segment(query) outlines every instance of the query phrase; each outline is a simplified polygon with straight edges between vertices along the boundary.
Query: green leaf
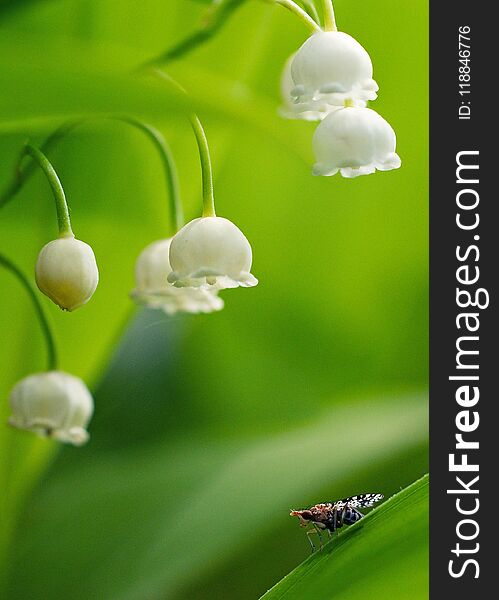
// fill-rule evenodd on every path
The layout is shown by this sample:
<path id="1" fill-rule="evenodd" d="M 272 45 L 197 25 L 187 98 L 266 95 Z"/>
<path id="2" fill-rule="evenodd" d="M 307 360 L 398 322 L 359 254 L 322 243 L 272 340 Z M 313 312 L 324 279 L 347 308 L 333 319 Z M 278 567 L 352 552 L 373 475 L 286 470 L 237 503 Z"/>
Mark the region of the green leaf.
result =
<path id="1" fill-rule="evenodd" d="M 429 481 L 426 475 L 375 509 L 363 519 L 341 533 L 324 546 L 323 550 L 315 553 L 264 595 L 261 600 L 330 600 L 363 600 L 367 597 L 371 600 L 386 598 L 396 598 L 400 600 L 421 600 L 428 595 L 428 501 Z"/>

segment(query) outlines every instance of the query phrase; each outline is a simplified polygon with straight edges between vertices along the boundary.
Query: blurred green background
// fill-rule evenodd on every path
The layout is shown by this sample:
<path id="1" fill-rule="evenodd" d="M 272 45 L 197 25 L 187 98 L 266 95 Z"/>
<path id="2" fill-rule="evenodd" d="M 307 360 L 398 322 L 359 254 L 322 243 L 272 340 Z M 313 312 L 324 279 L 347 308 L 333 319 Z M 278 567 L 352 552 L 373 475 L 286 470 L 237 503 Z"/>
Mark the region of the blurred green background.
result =
<path id="1" fill-rule="evenodd" d="M 160 161 L 146 138 L 125 124 L 95 118 L 69 135 L 50 155 L 68 195 L 75 235 L 94 246 L 102 279 L 90 304 L 68 315 L 42 297 L 59 344 L 62 369 L 84 378 L 95 392 L 96 411 L 90 427 L 91 441 L 85 448 L 62 447 L 7 428 L 9 390 L 19 378 L 45 367 L 45 349 L 39 327 L 24 291 L 9 273 L 0 272 L 0 596 L 14 600 L 156 600 L 256 599 L 287 573 L 310 551 L 304 534 L 288 516 L 289 509 L 364 492 L 394 493 L 427 471 L 428 193 L 428 43 L 427 0 L 335 0 L 338 27 L 356 37 L 370 52 L 381 93 L 372 106 L 395 127 L 402 169 L 352 180 L 311 177 L 313 124 L 280 119 L 279 76 L 285 60 L 307 38 L 306 28 L 286 10 L 258 1 L 245 2 L 218 33 L 203 46 L 164 67 L 188 89 L 206 129 L 213 156 L 218 213 L 236 222 L 252 243 L 258 287 L 224 292 L 226 308 L 219 314 L 169 318 L 157 311 L 135 309 L 129 299 L 135 258 L 148 242 L 167 236 L 168 204 Z M 0 188 L 9 181 L 18 152 L 27 137 L 38 143 L 68 116 L 128 112 L 160 128 L 176 156 L 187 218 L 199 217 L 201 205 L 200 169 L 195 141 L 179 101 L 163 83 L 128 74 L 140 64 L 178 42 L 198 26 L 207 3 L 185 0 L 28 0 L 0 3 Z M 56 236 L 55 212 L 47 182 L 39 172 L 0 214 L 0 249 L 31 274 L 40 247 Z M 406 578 L 397 595 L 398 600 L 426 598 L 426 553 L 424 544 L 398 574 Z M 369 598 L 385 597 L 386 583 L 372 580 Z"/>

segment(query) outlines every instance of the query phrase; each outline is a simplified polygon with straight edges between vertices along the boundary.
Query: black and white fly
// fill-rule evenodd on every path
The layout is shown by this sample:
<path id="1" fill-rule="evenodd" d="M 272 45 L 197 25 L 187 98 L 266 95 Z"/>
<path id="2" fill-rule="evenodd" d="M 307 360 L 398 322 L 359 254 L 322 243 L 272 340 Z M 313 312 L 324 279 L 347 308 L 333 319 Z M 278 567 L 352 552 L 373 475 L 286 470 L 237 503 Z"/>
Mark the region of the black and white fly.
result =
<path id="1" fill-rule="evenodd" d="M 330 503 L 320 503 L 303 510 L 291 510 L 290 516 L 295 516 L 299 518 L 301 527 L 307 527 L 311 524 L 313 528 L 306 532 L 313 552 L 316 549 L 310 537 L 311 534 L 318 534 L 320 542 L 320 547 L 322 550 L 322 531 L 326 530 L 329 536 L 344 525 L 352 525 L 364 516 L 359 509 L 372 507 L 376 503 L 383 499 L 383 494 L 375 493 L 367 493 L 350 497 Z"/>

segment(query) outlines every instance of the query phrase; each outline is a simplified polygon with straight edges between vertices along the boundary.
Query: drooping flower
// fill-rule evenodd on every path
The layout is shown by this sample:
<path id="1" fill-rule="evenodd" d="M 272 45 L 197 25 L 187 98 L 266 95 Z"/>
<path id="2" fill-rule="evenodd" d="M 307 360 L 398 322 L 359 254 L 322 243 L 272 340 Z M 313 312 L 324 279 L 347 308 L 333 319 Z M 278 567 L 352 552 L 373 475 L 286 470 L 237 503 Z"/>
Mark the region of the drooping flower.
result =
<path id="1" fill-rule="evenodd" d="M 168 277 L 172 270 L 170 264 L 169 254 L 172 238 L 152 242 L 141 253 L 137 259 L 135 269 L 136 287 L 131 293 L 131 297 L 138 303 L 151 308 L 163 310 L 166 314 L 171 315 L 179 312 L 192 313 L 208 313 L 220 310 L 224 307 L 224 302 L 217 294 L 217 290 L 208 290 L 200 288 L 178 288 L 168 282 Z"/>
<path id="2" fill-rule="evenodd" d="M 323 119 L 333 107 L 329 106 L 325 101 L 322 105 L 318 103 L 315 110 L 307 110 L 302 103 L 296 103 L 291 93 L 295 86 L 291 73 L 291 64 L 296 54 L 292 54 L 287 60 L 284 66 L 281 77 L 280 86 L 282 103 L 278 113 L 283 117 L 289 119 L 294 119 L 310 121 L 317 121 Z"/>
<path id="3" fill-rule="evenodd" d="M 314 175 L 332 176 L 340 171 L 343 177 L 351 178 L 372 173 L 377 169 L 383 171 L 399 168 L 401 164 L 400 158 L 396 153 L 396 136 L 391 126 L 376 112 L 368 108 L 347 107 L 331 112 L 318 126 L 313 137 L 313 147 L 317 161 L 313 168 Z"/>
<path id="4" fill-rule="evenodd" d="M 9 400 L 13 415 L 9 418 L 9 424 L 17 428 L 32 431 L 42 436 L 54 438 L 62 442 L 78 445 L 85 443 L 89 437 L 86 429 L 93 412 L 93 399 L 88 389 L 82 380 L 76 377 L 60 371 L 50 371 L 31 375 L 18 382 L 11 391 Z"/>
<path id="5" fill-rule="evenodd" d="M 279 109 L 279 113 L 283 118 L 299 120 L 314 121 L 319 121 L 323 119 L 332 111 L 340 108 L 340 105 L 331 104 L 328 99 L 327 95 L 321 95 L 313 102 L 300 102 L 292 93 L 295 87 L 291 72 L 291 66 L 296 53 L 288 58 L 285 64 L 282 72 L 280 86 L 282 103 Z M 351 100 L 351 103 L 356 106 L 366 106 L 366 102 L 362 100 Z M 340 102 L 342 107 L 344 102 Z"/>
<path id="6" fill-rule="evenodd" d="M 173 237 L 170 248 L 170 263 L 173 270 L 168 277 L 168 281 L 178 287 L 198 287 L 220 289 L 241 287 L 249 287 L 257 285 L 258 281 L 250 272 L 252 261 L 252 252 L 251 247 L 247 239 L 237 226 L 227 219 L 220 217 L 201 217 L 189 222 Z"/>
<path id="7" fill-rule="evenodd" d="M 91 247 L 84 242 L 76 239 L 72 236 L 65 236 L 52 241 L 45 245 L 40 252 L 37 261 L 35 271 L 37 284 L 40 290 L 62 309 L 72 311 L 88 302 L 97 287 L 99 275 L 94 253 Z"/>
<path id="8" fill-rule="evenodd" d="M 354 38 L 344 32 L 332 31 L 321 31 L 310 36 L 296 53 L 291 64 L 291 74 L 294 85 L 290 92 L 296 104 L 296 110 L 327 112 L 333 106 L 343 106 L 346 101 L 358 106 L 365 106 L 366 101 L 376 99 L 378 86 L 374 80 L 372 63 L 368 53 Z"/>

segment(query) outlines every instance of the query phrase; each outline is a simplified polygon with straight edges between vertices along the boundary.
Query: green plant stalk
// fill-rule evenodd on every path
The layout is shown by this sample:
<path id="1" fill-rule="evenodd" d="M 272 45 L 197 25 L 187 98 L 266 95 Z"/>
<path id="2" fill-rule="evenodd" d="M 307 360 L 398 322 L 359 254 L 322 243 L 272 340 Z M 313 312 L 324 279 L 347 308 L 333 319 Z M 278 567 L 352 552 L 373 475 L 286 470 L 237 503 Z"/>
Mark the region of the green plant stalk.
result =
<path id="1" fill-rule="evenodd" d="M 173 47 L 144 64 L 143 67 L 148 67 L 165 63 L 169 61 L 177 59 L 209 40 L 226 22 L 229 18 L 246 0 L 221 0 L 213 3 L 206 9 L 201 23 L 197 30 L 192 34 L 183 39 Z"/>
<path id="2" fill-rule="evenodd" d="M 163 165 L 170 203 L 171 230 L 173 235 L 184 223 L 181 197 L 177 171 L 174 159 L 170 148 L 160 131 L 148 124 L 130 116 L 111 116 L 106 118 L 111 118 L 129 124 L 143 132 L 153 143 L 159 153 Z M 36 167 L 36 162 L 30 162 L 21 170 L 21 163 L 25 154 L 24 149 L 15 167 L 14 177 L 4 190 L 0 196 L 0 208 L 9 202 L 21 189 L 34 172 Z M 40 146 L 40 150 L 45 154 L 56 146 L 58 142 L 71 132 L 75 128 L 85 123 L 85 118 L 65 123 L 55 130 Z"/>
<path id="3" fill-rule="evenodd" d="M 201 122 L 197 115 L 194 112 L 189 118 L 193 130 L 195 135 L 198 147 L 201 164 L 202 174 L 203 204 L 203 217 L 216 217 L 213 183 L 213 173 L 209 148 L 205 132 Z"/>
<path id="4" fill-rule="evenodd" d="M 199 118 L 195 112 L 189 113 L 189 120 L 197 141 L 201 165 L 202 175 L 203 205 L 202 217 L 212 217 L 216 216 L 214 195 L 213 174 L 210 152 L 208 143 L 204 128 Z M 154 73 L 172 85 L 183 94 L 187 96 L 186 90 L 174 79 L 169 75 L 158 69 L 154 69 Z"/>
<path id="5" fill-rule="evenodd" d="M 337 31 L 337 29 L 334 11 L 332 0 L 321 0 L 323 9 L 324 23 L 324 27 L 325 31 Z"/>
<path id="6" fill-rule="evenodd" d="M 311 18 L 318 24 L 320 24 L 320 20 L 318 12 L 313 1 L 314 0 L 302 0 L 302 4 L 304 8 Z"/>
<path id="7" fill-rule="evenodd" d="M 5 188 L 0 195 L 0 209 L 9 202 L 22 188 L 24 184 L 32 175 L 36 169 L 37 163 L 33 161 L 29 161 L 24 167 L 21 164 L 25 155 L 24 147 L 17 161 L 12 179 Z M 40 145 L 40 149 L 45 155 L 50 152 L 60 139 L 66 136 L 70 131 L 84 121 L 82 120 L 73 120 L 65 123 L 59 127 Z"/>
<path id="8" fill-rule="evenodd" d="M 64 191 L 61 183 L 52 165 L 43 152 L 31 144 L 26 144 L 23 154 L 31 156 L 38 165 L 43 171 L 52 189 L 56 206 L 57 217 L 59 230 L 59 237 L 70 237 L 74 236 L 71 226 L 68 207 Z"/>
<path id="9" fill-rule="evenodd" d="M 153 143 L 159 153 L 163 166 L 168 193 L 170 206 L 171 232 L 173 236 L 183 225 L 184 221 L 178 174 L 172 152 L 164 137 L 159 130 L 150 125 L 132 117 L 122 116 L 116 118 L 135 127 L 146 134 Z"/>
<path id="10" fill-rule="evenodd" d="M 321 31 L 321 28 L 307 12 L 291 0 L 265 0 L 263 1 L 274 3 L 279 5 L 285 8 L 291 12 L 300 19 L 307 28 L 313 33 Z M 326 2 L 328 0 L 322 0 Z"/>
<path id="11" fill-rule="evenodd" d="M 0 264 L 17 278 L 24 287 L 33 304 L 36 313 L 46 342 L 47 352 L 47 371 L 56 370 L 58 365 L 57 352 L 54 338 L 47 318 L 35 290 L 24 273 L 7 257 L 0 253 Z"/>
<path id="12" fill-rule="evenodd" d="M 207 41 L 218 32 L 237 9 L 244 4 L 246 0 L 222 0 L 215 2 L 207 9 L 201 24 L 197 30 L 192 34 L 188 36 L 171 48 L 145 63 L 142 67 L 143 68 L 164 64 L 172 60 L 178 59 Z M 316 32 L 321 30 L 318 20 L 317 12 L 311 1 L 307 0 L 306 3 L 309 8 L 311 15 L 291 0 L 262 0 L 268 3 L 279 4 L 297 16 L 311 32 Z"/>

